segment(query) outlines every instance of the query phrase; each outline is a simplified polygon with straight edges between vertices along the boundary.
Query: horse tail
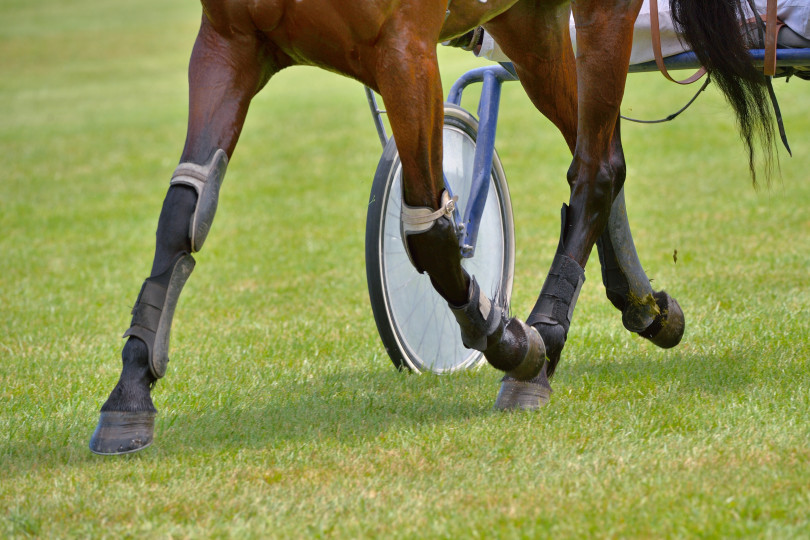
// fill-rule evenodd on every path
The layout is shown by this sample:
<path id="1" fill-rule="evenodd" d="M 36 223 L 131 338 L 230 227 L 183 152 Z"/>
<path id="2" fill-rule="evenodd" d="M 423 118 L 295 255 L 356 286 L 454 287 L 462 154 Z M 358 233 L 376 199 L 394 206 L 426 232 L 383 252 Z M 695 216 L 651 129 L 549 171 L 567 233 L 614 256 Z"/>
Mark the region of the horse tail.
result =
<path id="1" fill-rule="evenodd" d="M 736 114 L 741 137 L 747 149 L 752 180 L 756 185 L 755 151 L 758 142 L 763 151 L 766 178 L 770 176 L 773 167 L 774 129 L 765 75 L 752 62 L 748 46 L 741 30 L 746 17 L 742 5 L 745 0 L 670 0 L 670 7 L 676 30 L 695 54 L 724 95 Z"/>

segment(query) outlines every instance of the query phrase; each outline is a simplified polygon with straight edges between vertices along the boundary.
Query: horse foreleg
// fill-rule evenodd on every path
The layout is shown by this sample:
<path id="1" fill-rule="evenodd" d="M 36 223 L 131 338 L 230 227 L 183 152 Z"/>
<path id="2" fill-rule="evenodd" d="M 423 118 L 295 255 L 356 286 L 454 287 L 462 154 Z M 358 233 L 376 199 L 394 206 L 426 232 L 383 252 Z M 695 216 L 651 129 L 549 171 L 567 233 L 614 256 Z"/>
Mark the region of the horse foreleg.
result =
<path id="1" fill-rule="evenodd" d="M 401 161 L 403 178 L 402 239 L 412 263 L 417 270 L 428 275 L 435 290 L 446 300 L 460 327 L 462 340 L 466 347 L 482 351 L 492 366 L 510 373 L 520 380 L 534 377 L 543 366 L 544 349 L 538 333 L 520 321 L 508 318 L 506 307 L 494 304 L 481 290 L 474 278 L 462 269 L 458 232 L 451 217 L 454 203 L 445 190 L 441 162 L 442 148 L 443 104 L 435 46 L 429 38 L 413 37 L 408 44 L 407 54 L 403 55 L 401 47 L 394 45 L 384 51 L 378 65 L 383 68 L 375 78 L 385 102 Z M 395 32 L 397 40 L 407 35 L 407 30 Z"/>
<path id="2" fill-rule="evenodd" d="M 90 442 L 90 450 L 100 454 L 119 454 L 137 451 L 152 443 L 156 411 L 151 398 L 151 390 L 157 380 L 164 375 L 168 361 L 169 338 L 174 310 L 183 287 L 194 266 L 193 252 L 200 250 L 213 220 L 227 162 L 233 151 L 242 128 L 250 100 L 267 81 L 272 71 L 255 37 L 224 37 L 216 32 L 207 18 L 203 17 L 202 25 L 193 50 L 189 70 L 189 121 L 185 147 L 164 201 L 157 228 L 155 253 L 150 277 L 146 279 L 133 309 L 131 326 L 124 335 L 129 338 L 122 351 L 123 368 L 118 382 L 101 409 L 100 420 Z"/>
<path id="3" fill-rule="evenodd" d="M 512 8 L 486 25 L 506 54 L 513 60 L 522 84 L 533 103 L 561 132 L 573 154 L 577 141 L 577 80 L 576 65 L 569 33 L 570 6 L 544 3 L 533 0 L 523 0 Z M 570 311 L 582 282 L 582 268 L 576 263 L 557 256 L 555 265 L 564 264 L 562 268 L 553 267 L 551 276 L 547 279 L 542 298 L 553 297 L 555 303 L 537 305 L 527 322 L 539 331 L 544 343 L 548 360 L 540 374 L 530 381 L 519 381 L 506 375 L 494 406 L 499 409 L 533 409 L 547 403 L 551 389 L 548 379 L 561 352 L 570 319 Z M 538 317 L 547 312 L 544 320 Z"/>

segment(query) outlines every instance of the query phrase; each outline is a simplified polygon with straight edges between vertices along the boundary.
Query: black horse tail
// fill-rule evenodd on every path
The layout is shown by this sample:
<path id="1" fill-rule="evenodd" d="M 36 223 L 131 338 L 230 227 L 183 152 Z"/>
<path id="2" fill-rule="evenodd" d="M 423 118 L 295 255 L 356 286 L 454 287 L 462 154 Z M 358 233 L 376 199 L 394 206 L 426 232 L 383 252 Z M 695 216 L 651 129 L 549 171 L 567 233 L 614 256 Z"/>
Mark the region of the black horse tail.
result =
<path id="1" fill-rule="evenodd" d="M 670 0 L 670 6 L 676 30 L 691 49 L 719 87 L 736 113 L 740 134 L 747 150 L 752 179 L 756 185 L 755 151 L 758 142 L 762 150 L 765 163 L 765 176 L 769 178 L 773 168 L 774 130 L 766 79 L 762 71 L 754 66 L 749 53 L 749 46 L 742 32 L 745 16 L 742 5 L 745 0 Z"/>

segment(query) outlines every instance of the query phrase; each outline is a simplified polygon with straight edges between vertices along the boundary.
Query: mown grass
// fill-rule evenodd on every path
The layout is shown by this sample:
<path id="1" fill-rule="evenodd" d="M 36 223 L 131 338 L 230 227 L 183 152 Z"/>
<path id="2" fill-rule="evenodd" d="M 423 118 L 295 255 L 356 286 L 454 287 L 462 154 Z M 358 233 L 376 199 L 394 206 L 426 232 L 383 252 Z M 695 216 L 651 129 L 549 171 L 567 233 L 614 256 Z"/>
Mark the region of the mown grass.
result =
<path id="1" fill-rule="evenodd" d="M 157 215 L 184 138 L 186 98 L 185 68 L 200 12 L 196 5 L 153 1 L 125 4 L 83 0 L 66 4 L 12 1 L 0 7 L 0 157 L 0 307 L 0 535 L 7 537 L 129 536 L 188 537 L 807 537 L 810 533 L 810 321 L 807 276 L 810 246 L 807 82 L 777 83 L 796 157 L 782 156 L 781 173 L 770 186 L 752 187 L 730 112 L 711 90 L 680 120 L 661 127 L 623 127 L 629 171 L 628 206 L 642 260 L 655 285 L 677 296 L 687 315 L 687 334 L 679 348 L 663 352 L 626 333 L 601 289 L 598 265 L 591 263 L 550 406 L 536 413 L 503 415 L 491 412 L 499 375 L 491 368 L 446 377 L 412 376 L 394 371 L 378 340 L 366 294 L 363 254 L 364 209 L 380 149 L 359 84 L 311 68 L 284 71 L 256 98 L 224 187 L 217 221 L 182 297 L 174 324 L 170 372 L 153 393 L 159 413 L 155 446 L 136 455 L 102 459 L 86 450 L 99 408 L 118 377 L 121 339 L 135 295 L 150 266 Z M 569 155 L 558 134 L 532 110 L 517 84 L 505 87 L 498 146 L 513 192 L 518 254 L 513 310 L 524 315 L 532 305 L 556 246 Z M 633 75 L 627 92 L 625 112 L 646 117 L 669 113 L 690 94 L 651 75 Z M 470 56 L 442 50 L 446 82 L 479 62 Z"/>

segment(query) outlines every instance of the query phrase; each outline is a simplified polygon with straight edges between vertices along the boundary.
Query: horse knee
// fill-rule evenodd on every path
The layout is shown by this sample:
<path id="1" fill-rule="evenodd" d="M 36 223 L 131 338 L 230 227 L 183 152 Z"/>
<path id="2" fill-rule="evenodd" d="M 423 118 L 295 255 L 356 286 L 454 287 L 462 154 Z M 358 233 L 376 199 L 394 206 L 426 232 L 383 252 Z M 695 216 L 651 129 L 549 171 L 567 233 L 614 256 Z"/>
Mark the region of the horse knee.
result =
<path id="1" fill-rule="evenodd" d="M 220 188 L 223 181 L 228 160 L 224 150 L 218 150 L 212 153 L 207 163 L 201 164 L 182 162 L 175 170 L 162 209 L 156 235 L 156 253 L 151 274 L 156 275 L 164 272 L 170 263 L 181 253 L 192 253 L 200 250 L 208 234 L 216 212 Z"/>
<path id="2" fill-rule="evenodd" d="M 189 224 L 192 219 L 197 200 L 196 192 L 191 187 L 171 185 L 165 198 L 159 220 L 156 235 L 156 254 L 152 275 L 163 272 L 175 254 L 182 252 L 191 252 L 191 246 L 189 234 Z"/>

